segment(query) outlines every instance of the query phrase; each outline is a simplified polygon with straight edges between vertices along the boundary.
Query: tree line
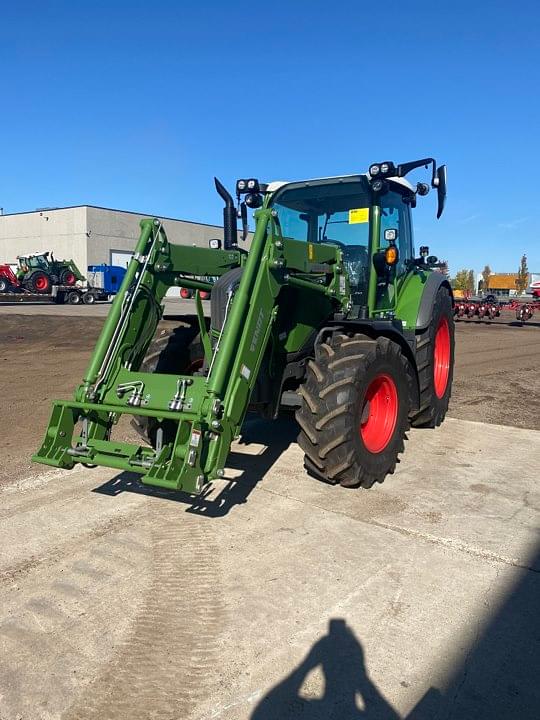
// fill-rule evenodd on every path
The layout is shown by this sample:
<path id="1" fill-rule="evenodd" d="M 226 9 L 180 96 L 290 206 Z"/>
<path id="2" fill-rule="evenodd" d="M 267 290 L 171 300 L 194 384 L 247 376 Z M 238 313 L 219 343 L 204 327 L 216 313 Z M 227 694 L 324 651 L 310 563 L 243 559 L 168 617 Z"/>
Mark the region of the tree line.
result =
<path id="1" fill-rule="evenodd" d="M 475 289 L 474 271 L 471 269 L 460 269 L 451 280 L 451 285 L 453 289 L 460 290 L 466 293 L 474 293 Z M 521 258 L 515 283 L 517 294 L 523 294 L 528 286 L 529 272 L 526 255 L 524 253 Z M 481 283 L 482 291 L 489 291 L 490 279 L 493 273 L 489 265 L 486 265 L 481 274 Z"/>

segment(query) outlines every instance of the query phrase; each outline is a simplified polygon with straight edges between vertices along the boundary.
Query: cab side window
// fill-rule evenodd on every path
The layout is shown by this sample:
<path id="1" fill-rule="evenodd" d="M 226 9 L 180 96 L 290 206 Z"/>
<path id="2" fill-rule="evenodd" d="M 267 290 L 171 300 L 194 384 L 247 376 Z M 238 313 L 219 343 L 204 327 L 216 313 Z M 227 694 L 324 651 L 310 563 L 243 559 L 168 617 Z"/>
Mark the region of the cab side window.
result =
<path id="1" fill-rule="evenodd" d="M 381 215 L 380 246 L 383 251 L 389 244 L 384 238 L 384 233 L 386 229 L 396 229 L 398 233 L 397 245 L 399 252 L 399 260 L 397 266 L 397 272 L 398 276 L 406 272 L 406 263 L 414 256 L 410 217 L 410 207 L 404 203 L 401 194 L 394 192 L 389 192 L 381 199 Z"/>

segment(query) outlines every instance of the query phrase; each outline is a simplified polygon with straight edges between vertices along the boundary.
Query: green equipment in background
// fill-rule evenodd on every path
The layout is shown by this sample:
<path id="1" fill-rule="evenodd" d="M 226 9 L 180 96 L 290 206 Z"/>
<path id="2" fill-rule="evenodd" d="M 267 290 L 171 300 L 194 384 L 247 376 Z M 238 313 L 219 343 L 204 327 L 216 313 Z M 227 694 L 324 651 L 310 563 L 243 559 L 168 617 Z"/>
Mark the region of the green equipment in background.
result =
<path id="1" fill-rule="evenodd" d="M 18 268 L 16 274 L 18 280 L 22 286 L 31 292 L 42 293 L 50 293 L 53 286 L 75 286 L 77 281 L 84 281 L 85 277 L 81 273 L 73 260 L 56 260 L 52 252 L 48 251 L 17 256 Z"/>
<path id="2" fill-rule="evenodd" d="M 436 188 L 439 218 L 446 198 L 446 169 L 430 158 L 398 165 L 388 161 L 371 165 L 368 173 L 296 182 L 263 183 L 254 178 L 237 181 L 237 203 L 216 178 L 216 188 L 225 202 L 223 247 L 214 240 L 210 249 L 170 244 L 160 219 L 142 220 L 140 237 L 121 288 L 114 301 L 87 370 L 73 401 L 55 401 L 45 440 L 33 460 L 60 468 L 73 468 L 78 462 L 140 473 L 145 484 L 197 494 L 213 479 L 223 477 L 232 440 L 239 435 L 248 409 L 272 419 L 294 408 L 308 473 L 326 482 L 352 487 L 369 487 L 393 471 L 409 426 L 435 427 L 444 420 L 450 396 L 454 357 L 453 297 L 447 278 L 434 269 L 438 260 L 424 247 L 414 254 L 411 217 L 417 198 Z M 156 335 L 167 290 L 174 286 L 196 290 L 197 328 L 185 323 Z M 115 440 L 115 425 L 124 414 L 130 415 L 145 442 L 129 443 Z M 243 239 L 248 233 L 248 209 L 254 210 L 256 227 L 249 253 L 238 246 L 237 218 L 241 218 Z M 430 169 L 430 183 L 411 184 L 404 176 L 421 166 Z M 199 292 L 212 290 L 210 323 L 203 315 Z M 217 278 L 212 285 L 201 277 Z"/>

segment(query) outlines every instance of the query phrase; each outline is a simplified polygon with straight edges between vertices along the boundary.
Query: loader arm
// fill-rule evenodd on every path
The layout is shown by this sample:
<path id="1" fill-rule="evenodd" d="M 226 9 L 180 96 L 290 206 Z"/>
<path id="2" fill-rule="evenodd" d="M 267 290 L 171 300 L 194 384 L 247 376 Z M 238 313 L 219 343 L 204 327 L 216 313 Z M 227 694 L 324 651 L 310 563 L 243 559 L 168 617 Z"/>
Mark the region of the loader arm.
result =
<path id="1" fill-rule="evenodd" d="M 278 309 L 277 298 L 284 284 L 297 285 L 311 293 L 322 293 L 333 299 L 336 309 L 346 308 L 349 298 L 340 249 L 327 245 L 312 245 L 283 238 L 276 215 L 270 208 L 256 212 L 257 225 L 249 255 L 235 249 L 225 250 L 186 247 L 170 244 L 159 220 L 141 221 L 141 235 L 119 292 L 115 298 L 83 380 L 75 394 L 75 400 L 55 402 L 45 440 L 32 460 L 57 467 L 70 468 L 79 462 L 141 473 L 146 484 L 198 494 L 209 480 L 222 476 L 232 440 L 239 434 L 272 332 Z M 168 289 L 174 285 L 209 290 L 212 285 L 196 278 L 202 275 L 218 277 L 241 265 L 244 271 L 238 289 L 228 297 L 224 323 L 213 348 L 207 373 L 189 376 L 141 372 L 140 367 L 162 315 L 162 301 Z M 116 441 L 111 436 L 121 414 L 138 415 L 174 422 L 175 434 L 170 440 L 158 432 L 155 448 Z"/>
<path id="2" fill-rule="evenodd" d="M 85 276 L 81 272 L 75 262 L 71 259 L 68 261 L 66 261 L 66 267 L 73 272 L 74 276 L 75 276 L 76 280 L 82 282 L 86 280 Z"/>

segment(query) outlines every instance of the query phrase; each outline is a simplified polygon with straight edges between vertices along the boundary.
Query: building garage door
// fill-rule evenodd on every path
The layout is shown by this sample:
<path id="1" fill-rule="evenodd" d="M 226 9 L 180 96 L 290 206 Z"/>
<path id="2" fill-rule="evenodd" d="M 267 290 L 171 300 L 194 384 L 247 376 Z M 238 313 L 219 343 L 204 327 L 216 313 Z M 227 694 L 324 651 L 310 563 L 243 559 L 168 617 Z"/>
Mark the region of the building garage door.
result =
<path id="1" fill-rule="evenodd" d="M 118 266 L 126 269 L 133 255 L 133 252 L 112 250 L 111 249 L 110 254 L 111 261 L 110 264 L 114 266 Z"/>

